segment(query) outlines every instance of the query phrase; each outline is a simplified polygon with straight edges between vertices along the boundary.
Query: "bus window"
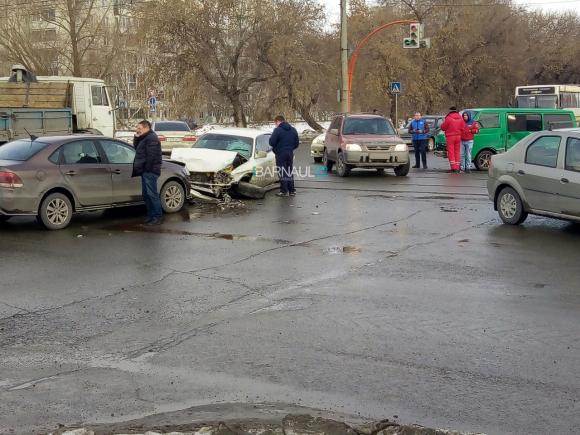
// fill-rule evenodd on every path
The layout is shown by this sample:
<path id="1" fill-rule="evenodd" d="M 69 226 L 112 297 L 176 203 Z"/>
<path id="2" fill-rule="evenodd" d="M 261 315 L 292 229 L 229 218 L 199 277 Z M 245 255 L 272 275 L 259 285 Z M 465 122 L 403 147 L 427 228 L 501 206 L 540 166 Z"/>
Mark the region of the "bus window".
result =
<path id="1" fill-rule="evenodd" d="M 558 108 L 558 99 L 556 95 L 541 95 L 536 97 L 536 107 L 539 108 L 551 108 L 555 109 Z"/>
<path id="2" fill-rule="evenodd" d="M 561 97 L 561 101 L 560 103 L 562 108 L 576 108 L 580 107 L 580 93 L 566 92 L 562 92 L 560 96 Z"/>
<path id="3" fill-rule="evenodd" d="M 516 107 L 519 108 L 535 108 L 535 97 L 533 96 L 519 96 L 517 97 L 516 98 Z"/>

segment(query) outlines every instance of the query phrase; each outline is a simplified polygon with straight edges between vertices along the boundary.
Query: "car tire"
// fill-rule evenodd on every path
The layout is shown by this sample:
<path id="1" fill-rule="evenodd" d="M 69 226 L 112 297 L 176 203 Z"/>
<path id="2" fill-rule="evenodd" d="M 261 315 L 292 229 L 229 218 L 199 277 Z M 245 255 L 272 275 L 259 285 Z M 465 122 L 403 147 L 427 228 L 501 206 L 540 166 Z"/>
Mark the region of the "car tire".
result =
<path id="1" fill-rule="evenodd" d="M 323 158 L 321 157 L 314 157 L 313 159 L 315 163 L 321 163 L 323 160 Z"/>
<path id="2" fill-rule="evenodd" d="M 404 165 L 398 166 L 394 168 L 395 175 L 398 176 L 407 176 L 410 170 L 410 160 Z"/>
<path id="3" fill-rule="evenodd" d="M 165 183 L 162 187 L 160 193 L 161 204 L 162 208 L 165 213 L 175 213 L 180 211 L 184 206 L 186 197 L 185 190 L 181 184 L 176 181 L 172 180 Z"/>
<path id="4" fill-rule="evenodd" d="M 334 162 L 328 158 L 328 153 L 326 148 L 325 147 L 323 154 L 323 163 L 325 166 L 327 170 L 327 172 L 331 172 L 334 164 Z"/>
<path id="5" fill-rule="evenodd" d="M 349 165 L 345 162 L 344 153 L 339 153 L 338 156 L 336 166 L 336 172 L 339 177 L 347 177 L 350 175 L 351 171 L 351 166 Z"/>
<path id="6" fill-rule="evenodd" d="M 433 152 L 435 149 L 435 139 L 433 138 L 429 138 L 427 147 L 427 151 L 429 152 Z"/>
<path id="7" fill-rule="evenodd" d="M 477 155 L 475 159 L 475 165 L 478 170 L 483 171 L 488 170 L 491 159 L 491 158 L 494 154 L 491 150 L 487 149 L 485 149 L 480 151 Z"/>
<path id="8" fill-rule="evenodd" d="M 499 215 L 503 223 L 511 225 L 518 225 L 524 222 L 529 214 L 524 209 L 523 203 L 518 193 L 512 187 L 504 187 L 500 192 L 496 200 L 496 206 Z"/>
<path id="9" fill-rule="evenodd" d="M 37 220 L 46 230 L 58 230 L 66 228 L 70 223 L 74 211 L 71 201 L 66 195 L 57 192 L 48 195 L 41 203 L 38 213 Z"/>
<path id="10" fill-rule="evenodd" d="M 383 168 L 377 168 L 376 170 L 378 175 L 381 176 L 383 176 L 385 173 L 385 169 Z"/>

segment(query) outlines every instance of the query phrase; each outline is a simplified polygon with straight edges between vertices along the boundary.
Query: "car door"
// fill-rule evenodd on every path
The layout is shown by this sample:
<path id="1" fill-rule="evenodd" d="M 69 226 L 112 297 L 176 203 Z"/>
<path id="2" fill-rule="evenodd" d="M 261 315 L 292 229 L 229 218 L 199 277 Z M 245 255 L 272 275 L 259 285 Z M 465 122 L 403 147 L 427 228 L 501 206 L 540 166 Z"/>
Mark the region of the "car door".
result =
<path id="1" fill-rule="evenodd" d="M 560 213 L 560 206 L 559 195 L 561 187 L 560 181 L 561 175 L 561 171 L 558 167 L 558 163 L 561 139 L 560 135 L 554 134 L 540 136 L 531 142 L 527 147 L 524 157 L 524 162 L 515 164 L 515 177 L 523 190 L 529 207 L 536 210 L 547 211 L 555 213 Z"/>
<path id="2" fill-rule="evenodd" d="M 340 141 L 340 137 L 341 125 L 342 117 L 338 116 L 333 120 L 330 126 L 327 133 L 325 140 L 325 145 L 330 160 L 336 161 L 337 157 L 337 152 L 339 145 Z"/>
<path id="3" fill-rule="evenodd" d="M 534 113 L 507 113 L 507 138 L 506 145 L 508 150 L 519 141 L 527 136 L 532 132 L 541 131 L 542 129 L 542 118 L 540 114 Z"/>
<path id="4" fill-rule="evenodd" d="M 479 133 L 475 135 L 472 153 L 474 160 L 479 152 L 484 149 L 491 149 L 498 153 L 505 152 L 505 137 L 504 133 L 503 120 L 500 112 L 492 112 L 484 111 L 476 114 L 475 120 L 477 121 L 480 128 Z"/>
<path id="5" fill-rule="evenodd" d="M 109 164 L 112 186 L 112 202 L 116 204 L 121 203 L 130 203 L 142 201 L 141 177 L 132 177 L 133 163 L 135 156 L 135 150 L 130 146 L 120 141 L 100 139 L 98 142 Z"/>
<path id="6" fill-rule="evenodd" d="M 278 180 L 278 177 L 276 169 L 276 161 L 275 156 L 269 144 L 270 134 L 264 134 L 259 136 L 255 140 L 255 150 L 254 154 L 255 166 L 255 174 L 252 178 L 255 184 L 263 187 L 272 184 Z"/>
<path id="7" fill-rule="evenodd" d="M 64 144 L 61 148 L 59 169 L 66 183 L 70 188 L 82 207 L 102 206 L 109 205 L 112 199 L 112 184 L 109 166 L 103 159 L 97 150 L 96 143 L 91 139 L 82 139 Z"/>
<path id="8" fill-rule="evenodd" d="M 561 213 L 580 217 L 580 137 L 568 137 L 566 142 L 564 171 L 560 180 L 560 207 Z"/>

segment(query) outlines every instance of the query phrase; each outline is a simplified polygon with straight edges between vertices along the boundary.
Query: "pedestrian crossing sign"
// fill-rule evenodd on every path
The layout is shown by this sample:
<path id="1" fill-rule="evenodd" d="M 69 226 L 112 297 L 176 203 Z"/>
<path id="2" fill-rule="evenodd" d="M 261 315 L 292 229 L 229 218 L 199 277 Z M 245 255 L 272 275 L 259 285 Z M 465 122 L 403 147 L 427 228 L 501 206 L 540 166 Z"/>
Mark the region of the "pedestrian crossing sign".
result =
<path id="1" fill-rule="evenodd" d="M 390 93 L 395 94 L 400 94 L 401 92 L 402 87 L 401 86 L 401 82 L 390 82 L 389 87 L 389 89 Z"/>

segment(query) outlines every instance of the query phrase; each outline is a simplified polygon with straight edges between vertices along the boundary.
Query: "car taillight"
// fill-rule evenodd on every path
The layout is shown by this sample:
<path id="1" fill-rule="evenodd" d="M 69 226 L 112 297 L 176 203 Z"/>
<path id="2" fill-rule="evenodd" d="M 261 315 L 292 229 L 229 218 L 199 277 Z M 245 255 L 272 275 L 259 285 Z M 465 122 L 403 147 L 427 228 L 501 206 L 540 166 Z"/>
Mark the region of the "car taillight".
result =
<path id="1" fill-rule="evenodd" d="M 188 142 L 194 142 L 198 139 L 194 136 L 184 136 L 183 139 L 183 141 Z"/>
<path id="2" fill-rule="evenodd" d="M 6 171 L 0 171 L 0 188 L 19 188 L 23 187 L 22 181 L 18 175 L 12 172 Z"/>
<path id="3" fill-rule="evenodd" d="M 162 141 L 166 141 L 166 137 L 161 135 L 158 135 L 159 140 Z"/>

